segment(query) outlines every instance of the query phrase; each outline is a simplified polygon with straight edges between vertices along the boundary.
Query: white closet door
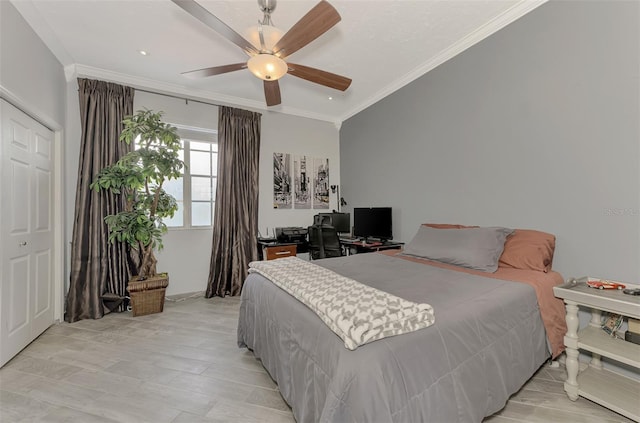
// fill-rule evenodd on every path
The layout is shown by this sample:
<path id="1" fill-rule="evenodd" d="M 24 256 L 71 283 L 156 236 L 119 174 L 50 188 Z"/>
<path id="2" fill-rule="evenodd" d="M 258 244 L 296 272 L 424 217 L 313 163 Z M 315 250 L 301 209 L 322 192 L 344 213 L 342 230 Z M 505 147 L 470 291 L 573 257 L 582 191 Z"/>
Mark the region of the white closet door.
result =
<path id="1" fill-rule="evenodd" d="M 1 99 L 2 142 L 0 148 L 0 240 L 0 367 L 8 361 L 51 325 L 54 320 L 54 306 L 53 302 L 54 280 L 53 258 L 54 242 L 52 197 L 53 181 L 53 132 L 8 103 Z"/>

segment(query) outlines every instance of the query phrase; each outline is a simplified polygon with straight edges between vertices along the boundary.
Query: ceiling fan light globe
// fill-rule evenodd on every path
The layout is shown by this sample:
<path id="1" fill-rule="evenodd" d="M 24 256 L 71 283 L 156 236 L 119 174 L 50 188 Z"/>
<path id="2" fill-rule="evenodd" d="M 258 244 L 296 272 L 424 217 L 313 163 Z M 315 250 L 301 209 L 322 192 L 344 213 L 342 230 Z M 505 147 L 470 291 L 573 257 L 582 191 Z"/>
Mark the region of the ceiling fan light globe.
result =
<path id="1" fill-rule="evenodd" d="M 259 54 L 250 58 L 247 63 L 247 66 L 252 73 L 257 77 L 263 80 L 270 81 L 274 81 L 279 79 L 287 73 L 288 69 L 286 62 L 275 55 L 269 54 Z"/>
<path id="2" fill-rule="evenodd" d="M 271 52 L 276 44 L 282 37 L 285 33 L 283 31 L 276 27 L 268 25 L 262 25 L 262 28 L 265 46 L 264 46 L 266 51 Z M 244 34 L 246 39 L 259 50 L 263 49 L 262 48 L 260 40 L 258 25 L 256 25 L 249 28 Z"/>

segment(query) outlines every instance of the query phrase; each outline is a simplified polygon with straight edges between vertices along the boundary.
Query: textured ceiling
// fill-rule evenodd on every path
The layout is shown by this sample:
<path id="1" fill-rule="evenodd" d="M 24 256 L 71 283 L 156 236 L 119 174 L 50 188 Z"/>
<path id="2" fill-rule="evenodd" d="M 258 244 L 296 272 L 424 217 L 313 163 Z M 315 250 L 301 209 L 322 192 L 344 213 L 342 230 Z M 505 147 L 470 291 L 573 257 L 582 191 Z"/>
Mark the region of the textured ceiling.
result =
<path id="1" fill-rule="evenodd" d="M 292 62 L 314 67 L 353 78 L 353 83 L 345 93 L 287 75 L 280 80 L 282 104 L 268 109 L 339 123 L 394 91 L 543 3 L 545 1 L 509 0 L 383 1 L 331 0 L 343 20 L 316 40 L 288 58 Z M 15 6 L 71 74 L 115 81 L 133 86 L 224 104 L 230 104 L 257 109 L 266 109 L 261 81 L 245 70 L 193 81 L 179 74 L 185 71 L 245 61 L 247 56 L 238 47 L 195 19 L 169 0 L 11 0 Z M 222 1 L 200 0 L 199 3 L 238 32 L 243 33 L 262 17 L 256 1 Z M 313 0 L 280 0 L 272 17 L 275 25 L 286 31 L 318 2 Z M 140 55 L 139 50 L 149 51 L 147 56 Z"/>

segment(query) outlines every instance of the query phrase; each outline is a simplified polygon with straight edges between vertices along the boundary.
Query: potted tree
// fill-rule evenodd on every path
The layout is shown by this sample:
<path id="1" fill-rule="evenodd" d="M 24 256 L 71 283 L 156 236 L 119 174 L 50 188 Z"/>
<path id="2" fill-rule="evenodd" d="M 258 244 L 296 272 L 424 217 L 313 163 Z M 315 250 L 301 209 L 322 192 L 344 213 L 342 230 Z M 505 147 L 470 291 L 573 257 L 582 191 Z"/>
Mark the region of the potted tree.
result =
<path id="1" fill-rule="evenodd" d="M 136 148 L 121 158 L 115 164 L 100 170 L 90 188 L 99 191 L 104 189 L 123 196 L 125 200 L 125 209 L 117 214 L 106 216 L 105 221 L 109 229 L 109 242 L 126 242 L 130 247 L 139 251 L 141 258 L 137 275 L 130 280 L 127 286 L 130 296 L 133 316 L 162 312 L 164 303 L 165 291 L 169 282 L 167 273 L 158 274 L 156 268 L 157 261 L 153 252 L 162 248 L 162 236 L 168 230 L 162 218 L 172 217 L 177 209 L 177 203 L 174 197 L 163 190 L 163 183 L 167 180 L 179 177 L 184 164 L 179 155 L 181 144 L 176 128 L 162 121 L 162 112 L 154 112 L 150 110 L 139 110 L 134 115 L 126 117 L 123 121 L 124 128 L 120 136 L 120 141 L 128 144 L 135 143 Z"/>

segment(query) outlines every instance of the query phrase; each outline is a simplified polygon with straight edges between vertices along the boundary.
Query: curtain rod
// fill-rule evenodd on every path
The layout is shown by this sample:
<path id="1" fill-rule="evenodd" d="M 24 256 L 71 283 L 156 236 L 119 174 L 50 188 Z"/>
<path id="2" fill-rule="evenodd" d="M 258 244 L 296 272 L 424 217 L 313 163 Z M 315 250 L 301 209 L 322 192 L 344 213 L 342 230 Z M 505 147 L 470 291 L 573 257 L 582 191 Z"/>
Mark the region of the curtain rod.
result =
<path id="1" fill-rule="evenodd" d="M 225 105 L 193 99 L 186 97 L 169 94 L 153 91 L 132 87 L 136 91 L 138 91 L 152 94 L 164 96 L 172 98 L 185 100 L 186 104 L 190 101 L 203 104 L 221 107 L 225 106 Z"/>

